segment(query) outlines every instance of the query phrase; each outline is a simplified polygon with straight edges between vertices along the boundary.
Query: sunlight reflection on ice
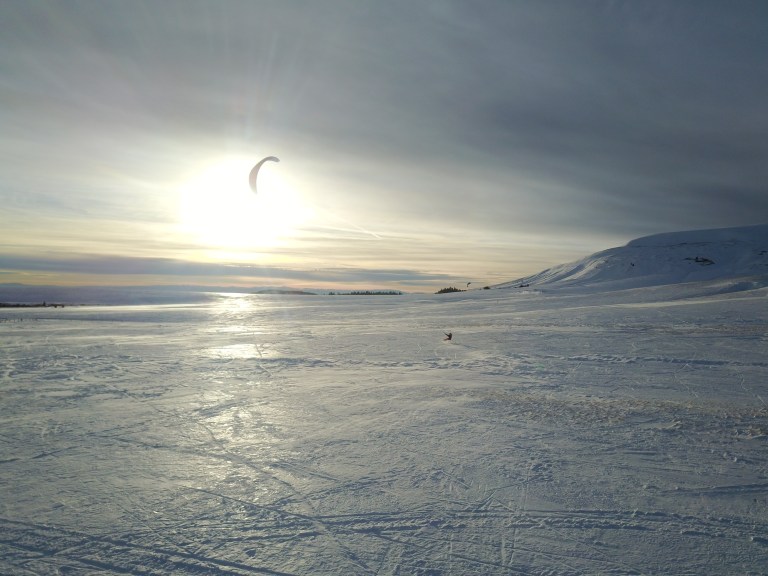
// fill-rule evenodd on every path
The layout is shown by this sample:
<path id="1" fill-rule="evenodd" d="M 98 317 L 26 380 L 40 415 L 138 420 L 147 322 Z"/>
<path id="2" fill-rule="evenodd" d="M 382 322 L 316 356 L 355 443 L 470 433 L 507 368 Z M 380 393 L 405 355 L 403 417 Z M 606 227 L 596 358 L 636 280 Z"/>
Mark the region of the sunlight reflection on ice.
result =
<path id="1" fill-rule="evenodd" d="M 274 308 L 274 303 L 255 294 L 217 294 L 218 299 L 209 307 L 210 321 L 205 330 L 213 336 L 203 354 L 206 357 L 222 360 L 245 360 L 254 359 L 258 361 L 267 358 L 273 358 L 277 355 L 274 349 L 274 322 L 268 312 Z"/>
<path id="2" fill-rule="evenodd" d="M 255 307 L 255 301 L 253 295 L 245 293 L 216 293 L 217 300 L 212 303 L 211 310 L 212 314 L 217 315 L 234 315 L 240 313 L 252 311 Z"/>
<path id="3" fill-rule="evenodd" d="M 232 344 L 224 346 L 211 348 L 207 350 L 208 354 L 212 357 L 222 359 L 237 359 L 258 358 L 262 356 L 256 344 L 250 343 L 243 343 L 241 344 Z"/>

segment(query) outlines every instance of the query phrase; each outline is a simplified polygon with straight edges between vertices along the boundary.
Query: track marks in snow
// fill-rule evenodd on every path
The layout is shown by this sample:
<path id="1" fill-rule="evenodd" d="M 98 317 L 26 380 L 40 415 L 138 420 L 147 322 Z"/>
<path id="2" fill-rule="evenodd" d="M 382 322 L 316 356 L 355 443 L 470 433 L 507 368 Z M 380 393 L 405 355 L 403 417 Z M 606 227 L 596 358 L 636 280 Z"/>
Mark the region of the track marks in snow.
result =
<path id="1" fill-rule="evenodd" d="M 51 571 L 96 569 L 102 574 L 142 574 L 148 576 L 175 573 L 227 576 L 260 574 L 282 576 L 290 574 L 251 564 L 246 564 L 175 549 L 169 550 L 155 544 L 148 545 L 135 542 L 130 535 L 99 535 L 51 526 L 0 519 L 2 527 L 0 546 L 3 551 L 0 567 L 16 570 L 20 568 L 31 573 L 47 573 Z"/>
<path id="2" fill-rule="evenodd" d="M 398 312 L 392 307 L 372 315 L 358 310 L 345 317 L 301 305 L 280 311 L 283 324 L 269 324 L 240 311 L 223 319 L 211 314 L 202 322 L 134 325 L 102 321 L 101 334 L 88 334 L 92 323 L 23 327 L 34 335 L 26 345 L 16 337 L 1 378 L 6 426 L 0 434 L 0 489 L 13 496 L 0 501 L 0 572 L 41 574 L 54 572 L 248 574 L 587 574 L 661 574 L 673 565 L 698 574 L 725 573 L 729 567 L 762 566 L 768 559 L 765 438 L 768 425 L 763 385 L 766 366 L 756 326 L 729 329 L 726 316 L 708 331 L 699 312 L 576 308 L 511 316 L 495 308 L 473 316 L 456 303 Z M 455 341 L 441 344 L 440 327 L 450 315 Z"/>

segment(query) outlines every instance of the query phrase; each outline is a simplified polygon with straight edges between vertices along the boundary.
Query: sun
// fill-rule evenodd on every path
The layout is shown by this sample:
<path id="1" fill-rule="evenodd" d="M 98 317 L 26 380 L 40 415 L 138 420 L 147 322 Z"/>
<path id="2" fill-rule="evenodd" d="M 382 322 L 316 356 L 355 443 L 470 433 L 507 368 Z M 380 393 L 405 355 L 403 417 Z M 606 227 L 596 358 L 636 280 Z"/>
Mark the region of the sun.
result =
<path id="1" fill-rule="evenodd" d="M 312 215 L 312 211 L 289 181 L 281 177 L 276 166 L 266 166 L 260 171 L 258 195 L 251 190 L 248 183 L 248 176 L 254 161 L 245 159 L 227 159 L 218 161 L 193 176 L 180 187 L 179 194 L 178 220 L 182 233 L 201 247 L 217 251 L 234 252 L 260 251 L 287 242 Z"/>

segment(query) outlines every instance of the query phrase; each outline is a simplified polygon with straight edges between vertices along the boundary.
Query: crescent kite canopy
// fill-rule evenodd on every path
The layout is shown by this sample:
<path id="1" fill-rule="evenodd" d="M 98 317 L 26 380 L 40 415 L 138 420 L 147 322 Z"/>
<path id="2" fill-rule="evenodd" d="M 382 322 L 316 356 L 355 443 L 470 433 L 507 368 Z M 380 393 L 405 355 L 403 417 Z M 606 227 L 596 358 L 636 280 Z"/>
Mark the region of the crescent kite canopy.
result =
<path id="1" fill-rule="evenodd" d="M 279 162 L 279 158 L 272 156 L 268 156 L 259 161 L 252 169 L 249 176 L 249 181 L 250 187 L 254 193 L 257 193 L 257 181 L 258 173 L 261 167 L 265 162 L 270 161 Z"/>

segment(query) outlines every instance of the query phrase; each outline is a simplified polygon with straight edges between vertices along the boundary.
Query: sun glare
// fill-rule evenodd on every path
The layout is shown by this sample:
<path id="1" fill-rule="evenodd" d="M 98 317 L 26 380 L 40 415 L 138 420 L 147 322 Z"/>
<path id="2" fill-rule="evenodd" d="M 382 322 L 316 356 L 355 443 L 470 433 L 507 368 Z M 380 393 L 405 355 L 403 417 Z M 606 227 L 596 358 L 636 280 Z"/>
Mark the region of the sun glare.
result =
<path id="1" fill-rule="evenodd" d="M 248 176 L 254 162 L 239 160 L 227 160 L 215 163 L 190 179 L 180 188 L 179 221 L 182 232 L 204 248 L 237 252 L 246 252 L 281 245 L 297 232 L 298 228 L 312 216 L 312 210 L 302 202 L 300 194 L 285 179 L 280 177 L 278 166 L 266 166 L 259 174 L 258 195 L 249 188 Z"/>

